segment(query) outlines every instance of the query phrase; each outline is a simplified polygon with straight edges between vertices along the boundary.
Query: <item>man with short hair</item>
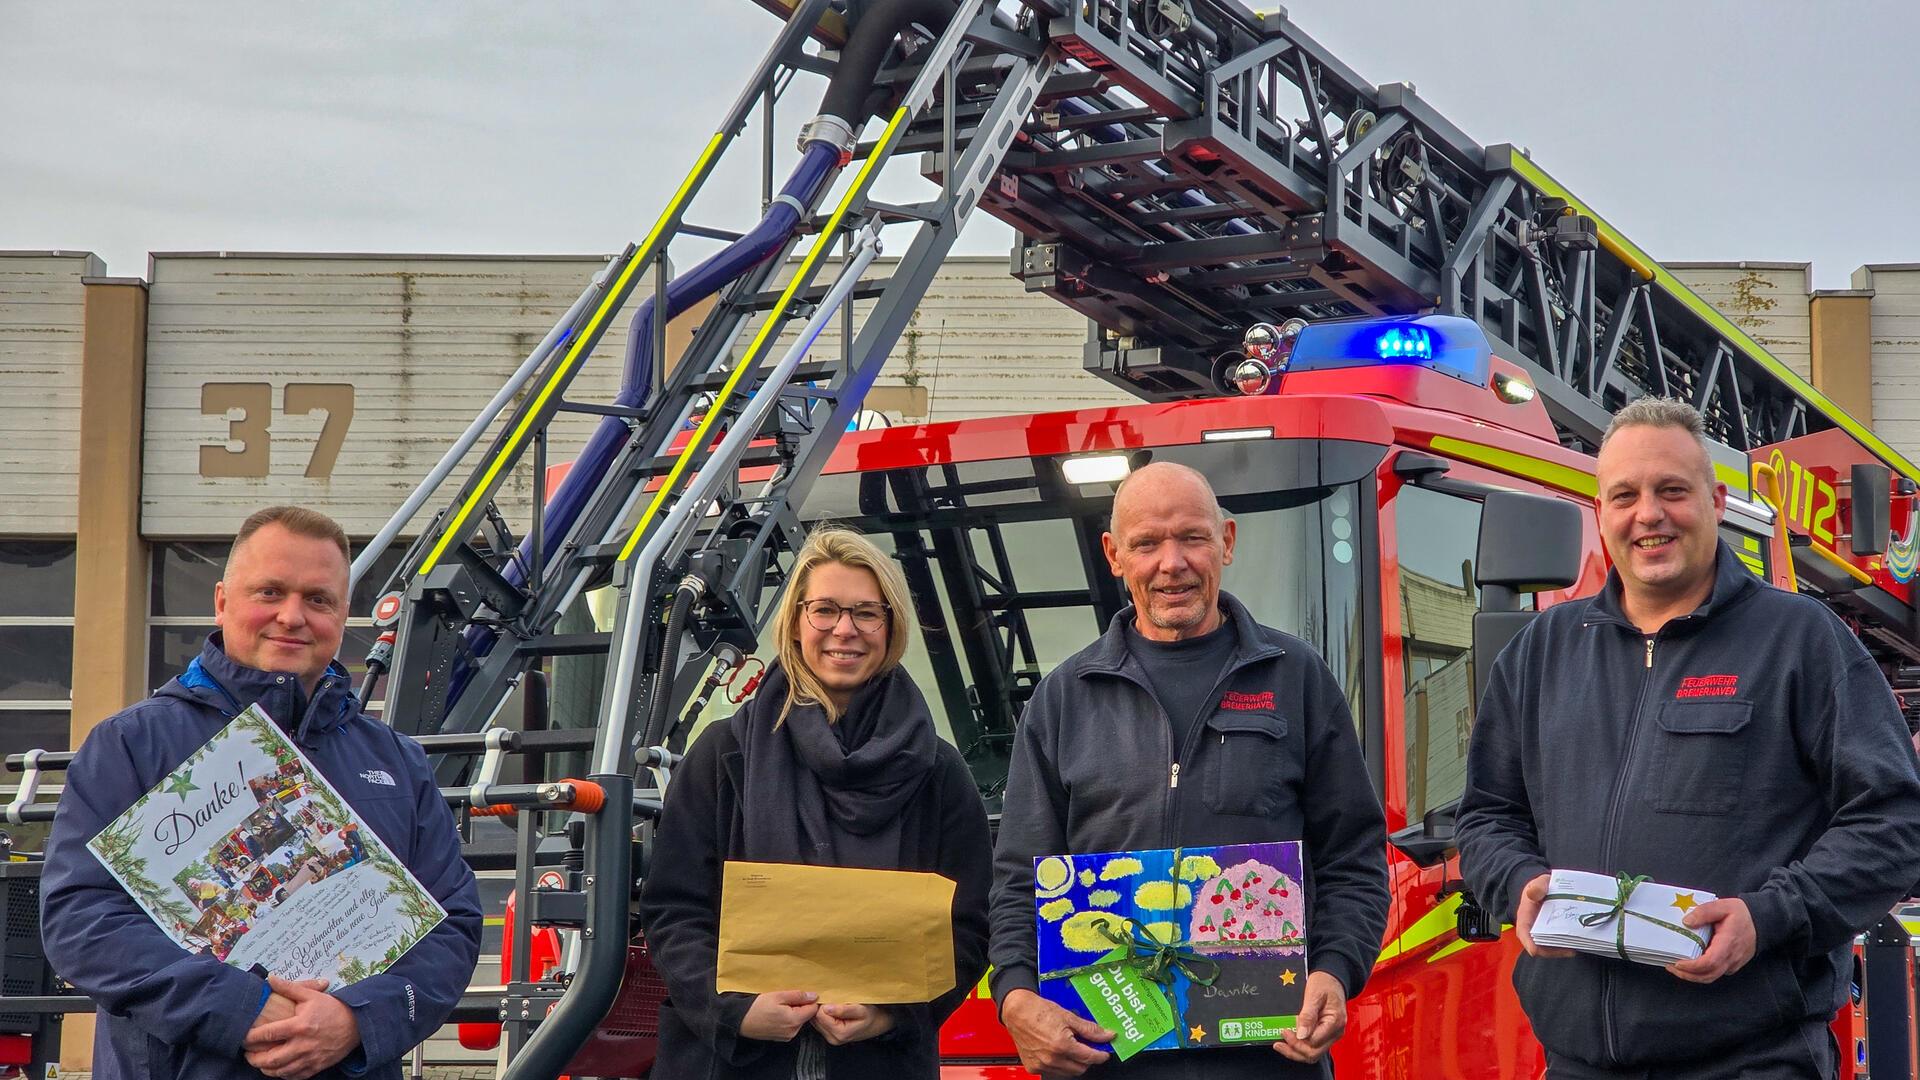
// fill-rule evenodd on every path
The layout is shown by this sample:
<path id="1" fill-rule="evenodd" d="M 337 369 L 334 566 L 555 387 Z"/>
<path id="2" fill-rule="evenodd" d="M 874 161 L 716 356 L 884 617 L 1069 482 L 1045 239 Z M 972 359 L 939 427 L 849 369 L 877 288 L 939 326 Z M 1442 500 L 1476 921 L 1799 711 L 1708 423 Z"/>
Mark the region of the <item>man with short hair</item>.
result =
<path id="1" fill-rule="evenodd" d="M 1324 1077 L 1326 1051 L 1345 1029 L 1347 1000 L 1360 991 L 1378 955 L 1388 910 L 1384 824 L 1344 696 L 1327 665 L 1300 638 L 1258 625 L 1243 605 L 1220 589 L 1222 571 L 1233 559 L 1236 532 L 1201 473 L 1181 465 L 1155 462 L 1132 473 L 1117 490 L 1103 551 L 1133 600 L 1097 642 L 1066 660 L 1040 682 L 1020 719 L 997 844 L 991 915 L 992 991 L 1027 1068 L 1043 1075 L 1154 1078 Z M 1122 1064 L 1087 1044 L 1110 1041 L 1110 1033 L 1038 995 L 1033 860 L 1039 855 L 1303 840 L 1307 881 L 1308 973 L 1298 1027 L 1273 1046 L 1141 1054 Z"/>
<path id="2" fill-rule="evenodd" d="M 1920 778 L 1900 710 L 1876 663 L 1845 624 L 1817 600 L 1776 589 L 1755 578 L 1717 538 L 1727 492 L 1715 479 L 1698 412 L 1682 402 L 1648 398 L 1620 410 L 1603 439 L 1597 467 L 1599 529 L 1614 568 L 1600 594 L 1553 606 L 1526 628 L 1495 662 L 1473 731 L 1458 830 L 1464 876 L 1486 908 L 1511 918 L 1523 948 L 1513 979 L 1555 1080 L 1625 1077 L 1683 1080 L 1833 1076 L 1837 1061 L 1826 1027 L 1849 994 L 1851 940 L 1908 890 L 1920 861 Z M 1537 946 L 1530 932 L 1547 893 L 1549 867 L 1634 875 L 1719 896 L 1673 916 L 1689 928 L 1713 931 L 1703 956 L 1660 968 Z"/>
<path id="3" fill-rule="evenodd" d="M 42 876 L 43 936 L 51 965 L 98 1005 L 93 1068 L 94 1080 L 354 1077 L 400 1077 L 399 1058 L 441 1025 L 467 986 L 478 955 L 481 920 L 474 877 L 462 859 L 455 825 L 418 745 L 360 712 L 345 669 L 334 660 L 343 636 L 349 593 L 348 543 L 339 526 L 326 516 L 297 507 L 273 507 L 250 516 L 236 535 L 222 580 L 215 585 L 216 630 L 181 677 L 94 728 L 67 771 Z M 110 875 L 85 844 L 248 706 L 257 702 L 446 910 L 447 918 L 383 973 L 327 993 L 324 984 L 262 977 L 176 945 Z"/>

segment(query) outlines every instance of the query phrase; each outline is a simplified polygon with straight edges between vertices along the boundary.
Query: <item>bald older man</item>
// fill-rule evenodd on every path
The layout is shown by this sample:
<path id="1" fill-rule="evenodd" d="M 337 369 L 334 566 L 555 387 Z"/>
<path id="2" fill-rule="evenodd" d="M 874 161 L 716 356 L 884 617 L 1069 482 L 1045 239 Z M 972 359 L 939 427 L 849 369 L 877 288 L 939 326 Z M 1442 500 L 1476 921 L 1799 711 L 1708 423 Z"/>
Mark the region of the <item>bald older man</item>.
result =
<path id="1" fill-rule="evenodd" d="M 1152 1078 L 1318 1077 L 1331 1075 L 1324 1056 L 1346 1026 L 1346 1001 L 1362 988 L 1379 950 L 1388 910 L 1384 823 L 1344 696 L 1328 667 L 1304 640 L 1257 624 L 1239 602 L 1219 589 L 1223 570 L 1234 558 L 1235 529 L 1202 474 L 1181 465 L 1157 462 L 1134 472 L 1118 489 L 1103 546 L 1113 574 L 1124 581 L 1132 600 L 1099 640 L 1068 659 L 1041 681 L 1023 715 L 1014 750 L 995 856 L 991 949 L 993 994 L 1027 1068 L 1044 1076 Z M 1036 855 L 1303 840 L 1308 879 L 1309 973 L 1297 1029 L 1270 1047 L 1145 1054 L 1120 1063 L 1088 1044 L 1108 1042 L 1112 1035 L 1038 995 L 1033 870 Z"/>

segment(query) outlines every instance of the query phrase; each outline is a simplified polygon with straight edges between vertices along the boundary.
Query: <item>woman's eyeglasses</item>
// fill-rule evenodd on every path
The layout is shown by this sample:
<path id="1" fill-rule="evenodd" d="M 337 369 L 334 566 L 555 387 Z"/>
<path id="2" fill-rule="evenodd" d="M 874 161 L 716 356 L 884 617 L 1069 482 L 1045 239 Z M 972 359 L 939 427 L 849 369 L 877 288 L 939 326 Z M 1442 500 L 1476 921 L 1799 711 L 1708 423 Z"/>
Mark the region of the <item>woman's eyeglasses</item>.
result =
<path id="1" fill-rule="evenodd" d="M 815 630 L 825 632 L 834 630 L 839 624 L 843 613 L 850 615 L 857 630 L 863 633 L 874 633 L 886 625 L 890 612 L 890 607 L 884 603 L 868 602 L 844 607 L 831 600 L 808 600 L 800 603 L 808 622 Z"/>

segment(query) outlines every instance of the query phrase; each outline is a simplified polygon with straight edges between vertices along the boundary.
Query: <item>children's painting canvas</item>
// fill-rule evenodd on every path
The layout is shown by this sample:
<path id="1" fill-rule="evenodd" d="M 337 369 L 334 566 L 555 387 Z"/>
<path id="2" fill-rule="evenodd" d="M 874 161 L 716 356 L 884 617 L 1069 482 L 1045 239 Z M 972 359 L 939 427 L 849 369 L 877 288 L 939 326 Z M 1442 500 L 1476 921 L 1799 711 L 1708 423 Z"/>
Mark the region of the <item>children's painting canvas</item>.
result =
<path id="1" fill-rule="evenodd" d="M 1204 1048 L 1278 1041 L 1296 1023 L 1306 980 L 1306 901 L 1300 843 L 1267 843 L 1039 857 L 1034 864 L 1040 983 L 1043 996 L 1117 1033 L 1110 1049 L 1123 1060 L 1141 1051 Z"/>

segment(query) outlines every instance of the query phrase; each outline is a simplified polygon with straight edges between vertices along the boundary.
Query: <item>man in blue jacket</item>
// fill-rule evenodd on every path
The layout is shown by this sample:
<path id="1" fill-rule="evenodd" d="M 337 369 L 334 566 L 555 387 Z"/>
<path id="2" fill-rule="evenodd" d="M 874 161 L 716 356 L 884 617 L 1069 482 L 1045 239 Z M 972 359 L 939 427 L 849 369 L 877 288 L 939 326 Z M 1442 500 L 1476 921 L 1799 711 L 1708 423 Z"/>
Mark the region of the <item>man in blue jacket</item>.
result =
<path id="1" fill-rule="evenodd" d="M 186 671 L 150 697 L 96 726 L 68 769 L 42 877 L 43 937 L 53 968 L 98 1005 L 93 1067 L 95 1080 L 351 1077 L 400 1077 L 399 1058 L 442 1024 L 467 986 L 477 958 L 481 924 L 475 880 L 461 857 L 456 828 L 418 745 L 358 711 L 346 671 L 334 659 L 343 635 L 349 591 L 348 543 L 339 525 L 323 515 L 297 507 L 275 507 L 255 513 L 241 526 L 215 594 L 216 631 Z M 177 946 L 114 880 L 85 844 L 249 705 L 257 703 L 296 741 L 325 777 L 444 907 L 448 917 L 385 972 L 327 994 L 323 985 L 260 976 Z"/>
<path id="2" fill-rule="evenodd" d="M 1600 594 L 1549 608 L 1496 661 L 1474 728 L 1458 830 L 1464 876 L 1486 906 L 1511 918 L 1523 948 L 1513 979 L 1555 1080 L 1832 1077 L 1837 1063 L 1826 1027 L 1849 993 L 1851 940 L 1905 893 L 1920 867 L 1920 776 L 1899 707 L 1874 660 L 1849 628 L 1820 602 L 1757 581 L 1716 537 L 1727 489 L 1716 482 L 1697 411 L 1678 401 L 1642 398 L 1618 412 L 1603 442 L 1597 469 L 1599 526 L 1614 568 Z M 1529 934 L 1547 891 L 1549 867 L 1638 876 L 1719 896 L 1675 918 L 1713 933 L 1703 956 L 1662 968 L 1537 946 Z"/>
<path id="3" fill-rule="evenodd" d="M 1068 658 L 1039 683 L 1019 722 L 996 847 L 990 915 L 993 995 L 1026 1068 L 1047 1077 L 1090 1075 L 1115 1080 L 1273 1080 L 1329 1076 L 1328 1050 L 1345 1030 L 1348 999 L 1360 992 L 1378 956 L 1389 910 L 1383 817 L 1345 699 L 1333 673 L 1305 640 L 1259 625 L 1244 606 L 1221 589 L 1222 571 L 1232 561 L 1236 531 L 1202 474 L 1181 464 L 1153 463 L 1134 472 L 1117 491 L 1103 551 L 1133 600 L 1095 643 Z M 1303 841 L 1308 878 L 1308 970 L 1297 1026 L 1271 1046 L 1141 1054 L 1122 1063 L 1087 1044 L 1111 1041 L 1111 1033 L 1038 995 L 1034 859 L 1042 855 L 1297 840 Z"/>

